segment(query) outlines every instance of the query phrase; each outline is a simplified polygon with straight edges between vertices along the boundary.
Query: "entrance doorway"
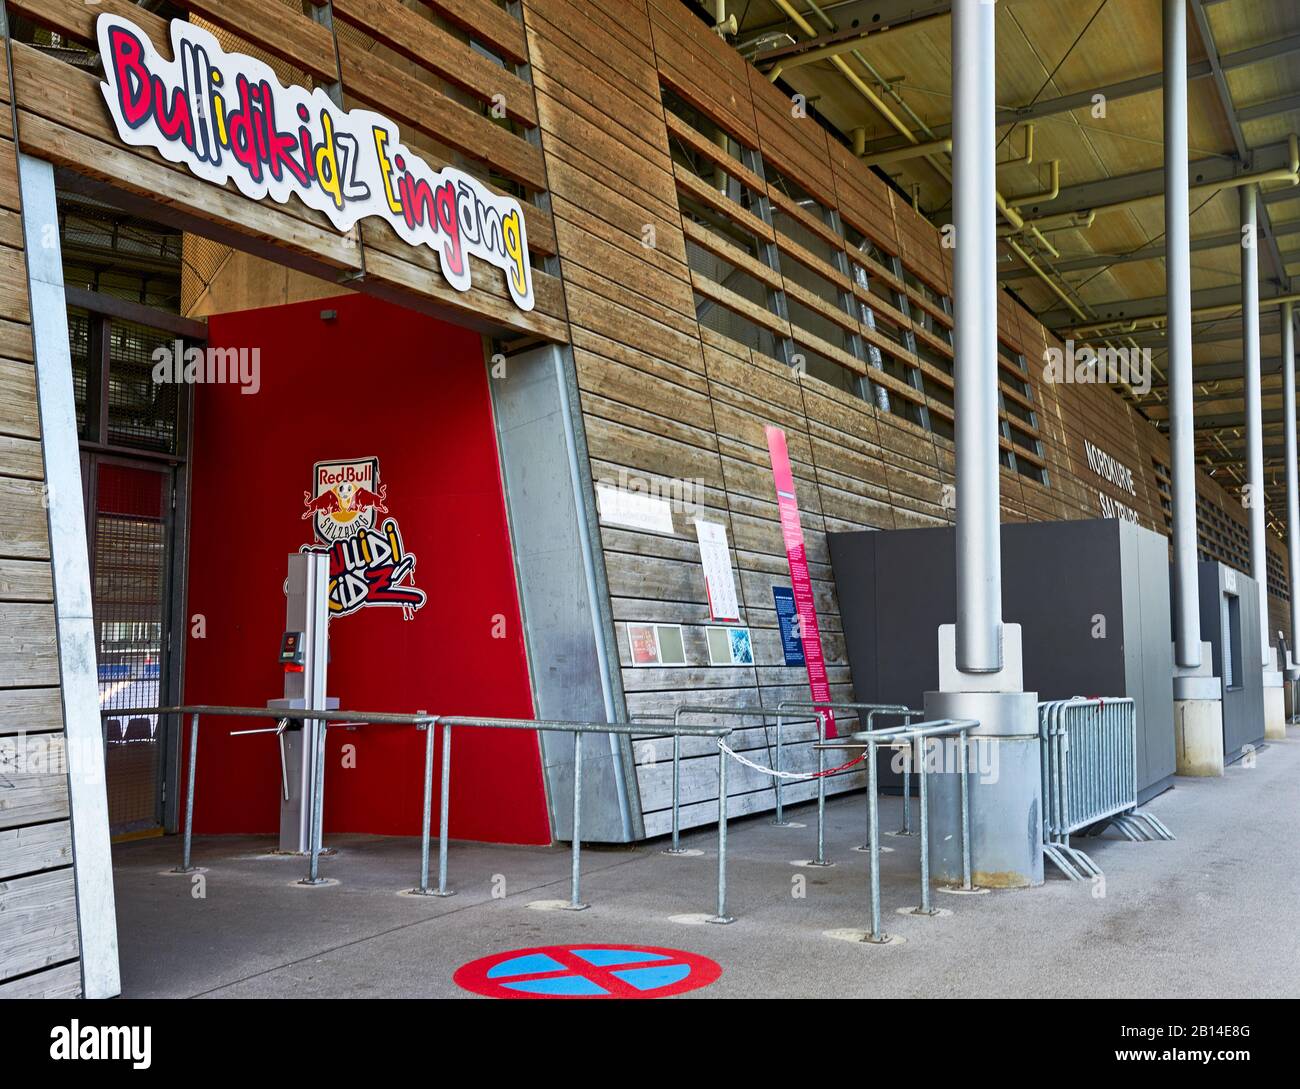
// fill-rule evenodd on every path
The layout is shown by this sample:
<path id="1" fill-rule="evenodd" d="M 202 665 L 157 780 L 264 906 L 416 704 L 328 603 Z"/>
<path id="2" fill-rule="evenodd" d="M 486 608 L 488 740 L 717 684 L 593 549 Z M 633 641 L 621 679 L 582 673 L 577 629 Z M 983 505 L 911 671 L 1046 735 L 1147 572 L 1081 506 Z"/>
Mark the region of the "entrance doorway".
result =
<path id="1" fill-rule="evenodd" d="M 174 633 L 183 620 L 179 556 L 183 555 L 188 451 L 189 396 L 186 387 L 152 380 L 157 353 L 193 345 L 202 327 L 155 308 L 101 292 L 70 287 L 68 319 L 80 437 L 83 490 L 90 561 L 101 709 L 164 706 L 179 699 L 182 640 Z M 106 716 L 104 730 L 107 796 L 112 835 L 119 838 L 156 834 L 174 825 L 174 812 L 175 724 L 158 715 Z"/>

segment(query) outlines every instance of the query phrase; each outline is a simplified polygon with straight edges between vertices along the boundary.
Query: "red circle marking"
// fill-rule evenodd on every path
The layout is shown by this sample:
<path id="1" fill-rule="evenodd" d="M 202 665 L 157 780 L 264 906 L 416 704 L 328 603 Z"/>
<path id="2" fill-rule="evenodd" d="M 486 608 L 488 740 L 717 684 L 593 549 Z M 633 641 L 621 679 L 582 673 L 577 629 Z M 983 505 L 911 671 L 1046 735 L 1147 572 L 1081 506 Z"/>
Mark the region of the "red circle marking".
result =
<path id="1" fill-rule="evenodd" d="M 719 978 L 723 969 L 713 960 L 693 953 L 660 947 L 599 943 L 575 945 L 543 946 L 495 953 L 465 964 L 454 973 L 452 981 L 467 991 L 492 998 L 531 999 L 661 998 L 709 986 Z M 658 972 L 681 977 L 659 985 L 649 985 L 646 975 Z M 538 989 L 551 989 L 553 993 L 537 993 Z M 627 960 L 619 959 L 619 953 L 627 953 Z"/>

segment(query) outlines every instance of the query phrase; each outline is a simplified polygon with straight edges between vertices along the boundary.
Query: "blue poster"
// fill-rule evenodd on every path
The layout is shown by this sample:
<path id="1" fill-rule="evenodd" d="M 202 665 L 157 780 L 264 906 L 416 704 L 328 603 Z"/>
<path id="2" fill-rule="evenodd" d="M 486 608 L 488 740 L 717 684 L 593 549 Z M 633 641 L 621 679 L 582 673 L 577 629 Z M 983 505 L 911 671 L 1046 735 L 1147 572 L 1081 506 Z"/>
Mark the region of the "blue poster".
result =
<path id="1" fill-rule="evenodd" d="M 805 666 L 805 656 L 801 638 L 798 632 L 798 620 L 793 589 L 789 587 L 773 586 L 773 593 L 775 606 L 780 632 L 785 664 L 789 666 Z"/>

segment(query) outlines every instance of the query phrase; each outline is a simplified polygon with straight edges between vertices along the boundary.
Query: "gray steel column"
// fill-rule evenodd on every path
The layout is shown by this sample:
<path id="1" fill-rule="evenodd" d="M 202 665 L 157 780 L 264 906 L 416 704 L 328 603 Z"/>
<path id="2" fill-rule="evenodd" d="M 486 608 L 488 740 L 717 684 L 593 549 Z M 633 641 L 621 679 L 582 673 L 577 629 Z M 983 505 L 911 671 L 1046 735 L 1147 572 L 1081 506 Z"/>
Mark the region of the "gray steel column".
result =
<path id="1" fill-rule="evenodd" d="M 1197 582 L 1197 533 L 1193 403 L 1187 101 L 1187 37 L 1185 0 L 1163 0 L 1163 33 L 1166 269 L 1172 496 L 1174 666 L 1186 669 L 1199 669 L 1202 657 Z"/>
<path id="2" fill-rule="evenodd" d="M 954 309 L 957 587 L 956 664 L 962 673 L 997 673 L 1003 666 L 1000 551 L 996 221 L 994 51 L 995 5 L 981 0 L 955 0 L 952 6 L 953 120 Z"/>
<path id="3" fill-rule="evenodd" d="M 1247 511 L 1249 530 L 1250 574 L 1259 587 L 1261 645 L 1265 667 L 1269 664 L 1266 549 L 1265 538 L 1265 489 L 1263 457 L 1259 324 L 1258 245 L 1257 238 L 1257 186 L 1249 185 L 1240 190 L 1241 225 L 1243 233 L 1241 261 L 1244 381 L 1247 452 Z"/>
<path id="4" fill-rule="evenodd" d="M 1282 364 L 1284 380 L 1285 455 L 1286 465 L 1288 548 L 1289 566 L 1291 652 L 1295 660 L 1300 661 L 1300 497 L 1297 461 L 1296 383 L 1295 376 L 1293 304 L 1289 302 L 1282 305 Z"/>

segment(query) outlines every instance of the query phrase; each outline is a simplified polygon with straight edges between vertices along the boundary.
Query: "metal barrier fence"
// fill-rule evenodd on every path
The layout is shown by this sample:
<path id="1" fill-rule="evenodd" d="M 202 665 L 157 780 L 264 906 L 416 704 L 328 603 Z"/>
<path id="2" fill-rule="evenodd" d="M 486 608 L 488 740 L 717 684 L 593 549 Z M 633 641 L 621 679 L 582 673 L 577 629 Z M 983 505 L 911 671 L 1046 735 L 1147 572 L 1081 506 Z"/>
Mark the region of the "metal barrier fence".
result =
<path id="1" fill-rule="evenodd" d="M 1155 816 L 1137 811 L 1137 730 L 1135 702 L 1130 697 L 1046 701 L 1039 704 L 1039 733 L 1042 750 L 1042 775 L 1044 855 L 1072 880 L 1101 875 L 1101 870 L 1085 852 L 1069 843 L 1072 833 L 1097 834 L 1112 825 L 1131 840 L 1174 839 L 1172 834 Z"/>
<path id="2" fill-rule="evenodd" d="M 869 834 L 868 845 L 871 903 L 871 930 L 866 940 L 876 944 L 886 943 L 890 938 L 881 930 L 879 853 L 878 774 L 877 748 L 881 745 L 891 747 L 901 741 L 912 745 L 919 750 L 916 762 L 919 779 L 920 814 L 920 904 L 912 913 L 929 916 L 936 914 L 930 900 L 929 856 L 928 773 L 927 747 L 931 738 L 957 735 L 959 748 L 958 773 L 960 777 L 961 843 L 963 891 L 973 891 L 971 861 L 968 740 L 970 730 L 981 725 L 977 719 L 945 719 L 886 729 L 854 733 L 848 741 L 818 744 L 821 750 L 847 750 L 865 748 L 868 767 L 868 786 Z"/>

